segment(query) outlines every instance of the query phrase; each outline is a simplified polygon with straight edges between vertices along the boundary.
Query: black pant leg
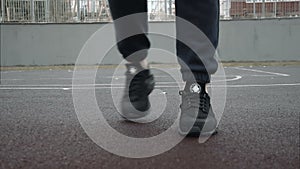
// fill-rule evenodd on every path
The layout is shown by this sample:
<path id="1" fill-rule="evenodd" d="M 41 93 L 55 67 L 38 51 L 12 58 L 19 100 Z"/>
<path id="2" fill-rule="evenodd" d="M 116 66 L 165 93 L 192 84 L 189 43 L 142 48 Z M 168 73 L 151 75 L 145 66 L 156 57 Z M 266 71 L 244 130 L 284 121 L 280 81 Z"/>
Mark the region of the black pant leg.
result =
<path id="1" fill-rule="evenodd" d="M 219 0 L 176 0 L 176 15 L 181 18 L 193 24 L 205 34 L 210 41 L 203 41 L 203 38 L 198 35 L 193 31 L 190 31 L 188 26 L 182 22 L 176 21 L 177 39 L 185 39 L 189 42 L 188 46 L 178 40 L 177 41 L 176 50 L 177 48 L 177 54 L 180 60 L 184 62 L 189 68 L 192 72 L 197 81 L 205 83 L 210 83 L 210 75 L 216 72 L 218 66 L 217 62 L 214 57 L 216 49 L 218 45 L 219 35 Z M 182 70 L 183 78 L 187 82 L 190 78 L 186 70 L 182 67 L 181 72 Z M 201 51 L 196 52 L 201 55 L 202 52 L 204 56 L 198 56 L 192 51 L 190 47 Z"/>
<path id="2" fill-rule="evenodd" d="M 146 58 L 148 50 L 150 47 L 150 43 L 146 35 L 148 31 L 147 6 L 147 0 L 109 0 L 109 4 L 112 16 L 114 20 L 118 48 L 120 52 L 126 60 L 133 62 L 138 62 Z M 133 33 L 137 35 L 127 37 Z M 135 14 L 139 12 L 141 14 Z"/>

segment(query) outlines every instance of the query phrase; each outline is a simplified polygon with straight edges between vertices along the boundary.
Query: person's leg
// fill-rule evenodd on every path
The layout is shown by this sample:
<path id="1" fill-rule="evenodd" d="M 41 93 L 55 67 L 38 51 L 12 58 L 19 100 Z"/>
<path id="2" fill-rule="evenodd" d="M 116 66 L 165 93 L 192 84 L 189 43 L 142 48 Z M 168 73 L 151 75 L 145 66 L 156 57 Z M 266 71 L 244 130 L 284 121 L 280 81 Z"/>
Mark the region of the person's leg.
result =
<path id="1" fill-rule="evenodd" d="M 176 0 L 175 4 L 176 6 L 176 16 L 185 20 L 196 26 L 200 30 L 205 34 L 211 43 L 211 44 L 208 44 L 208 41 L 203 41 L 203 36 L 200 34 L 195 34 L 195 31 L 190 31 L 190 26 L 181 21 L 177 21 L 176 23 L 177 39 L 184 40 L 188 42 L 189 48 L 185 44 L 178 40 L 176 48 L 177 48 L 177 55 L 188 67 L 194 75 L 196 80 L 200 82 L 206 83 L 210 83 L 210 74 L 216 72 L 218 65 L 214 57 L 216 49 L 218 45 L 219 31 L 219 0 L 200 0 L 196 1 Z M 190 80 L 189 79 L 187 71 L 182 65 L 182 69 L 183 79 L 186 81 Z M 196 50 L 201 50 L 196 52 L 201 55 L 197 56 L 191 49 Z M 202 59 L 200 61 L 199 57 Z M 211 47 L 212 43 L 213 47 Z"/>
<path id="2" fill-rule="evenodd" d="M 154 88 L 154 79 L 148 67 L 146 60 L 147 54 L 150 47 L 150 43 L 147 37 L 148 29 L 147 4 L 147 0 L 109 0 L 110 9 L 114 22 L 118 47 L 119 51 L 122 55 L 129 63 L 126 64 L 127 71 L 125 72 L 126 77 L 126 81 L 124 95 L 122 101 L 122 105 L 120 114 L 126 119 L 133 121 L 137 121 L 136 120 L 146 116 L 150 107 L 150 104 L 148 96 Z"/>
<path id="3" fill-rule="evenodd" d="M 196 1 L 176 0 L 176 16 L 185 20 L 177 19 L 176 25 L 177 35 L 177 54 L 181 68 L 183 79 L 186 83 L 185 89 L 180 92 L 182 98 L 180 122 L 180 132 L 193 136 L 198 136 L 201 134 L 213 134 L 216 130 L 217 122 L 210 103 L 210 98 L 206 90 L 207 83 L 210 83 L 210 78 L 211 74 L 215 73 L 218 67 L 218 63 L 214 57 L 218 44 L 219 26 L 219 0 L 202 0 Z M 205 34 L 208 39 L 204 38 L 203 34 L 193 31 L 192 27 L 184 21 L 188 21 Z"/>
<path id="4" fill-rule="evenodd" d="M 120 52 L 125 59 L 130 62 L 139 62 L 144 60 L 147 56 L 147 52 L 150 47 L 150 43 L 146 35 L 148 32 L 148 28 L 147 5 L 147 0 L 109 0 L 109 4 L 112 16 L 114 20 L 118 48 Z M 126 37 L 133 33 L 137 35 Z"/>

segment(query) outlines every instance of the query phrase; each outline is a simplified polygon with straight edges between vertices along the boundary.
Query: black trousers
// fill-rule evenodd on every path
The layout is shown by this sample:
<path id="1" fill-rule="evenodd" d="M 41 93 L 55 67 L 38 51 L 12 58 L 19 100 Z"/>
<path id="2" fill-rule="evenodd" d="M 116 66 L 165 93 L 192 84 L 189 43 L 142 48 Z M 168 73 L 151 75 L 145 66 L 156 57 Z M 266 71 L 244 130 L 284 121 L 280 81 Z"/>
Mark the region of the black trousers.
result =
<path id="1" fill-rule="evenodd" d="M 186 40 L 190 43 L 188 45 L 180 40 L 177 40 L 176 47 L 177 55 L 180 61 L 182 74 L 184 81 L 189 81 L 191 73 L 198 82 L 205 83 L 209 83 L 211 74 L 215 73 L 218 67 L 218 64 L 214 57 L 218 44 L 219 34 L 219 0 L 175 0 L 176 12 L 176 16 L 190 22 L 203 32 L 209 40 L 205 41 L 200 35 L 196 35 L 194 31 L 189 31 L 189 27 L 183 22 L 176 21 L 176 32 L 177 39 L 190 38 Z M 112 16 L 115 21 L 116 35 L 118 42 L 118 49 L 125 59 L 131 62 L 138 62 L 145 59 L 147 56 L 147 52 L 150 47 L 150 42 L 147 36 L 148 29 L 147 10 L 147 0 L 109 0 L 109 3 Z M 135 17 L 132 18 L 123 22 L 116 23 L 116 19 L 136 13 L 144 13 L 145 16 Z M 139 34 L 126 38 L 122 38 L 126 32 L 126 31 L 133 30 Z M 195 49 L 200 51 L 195 52 Z"/>

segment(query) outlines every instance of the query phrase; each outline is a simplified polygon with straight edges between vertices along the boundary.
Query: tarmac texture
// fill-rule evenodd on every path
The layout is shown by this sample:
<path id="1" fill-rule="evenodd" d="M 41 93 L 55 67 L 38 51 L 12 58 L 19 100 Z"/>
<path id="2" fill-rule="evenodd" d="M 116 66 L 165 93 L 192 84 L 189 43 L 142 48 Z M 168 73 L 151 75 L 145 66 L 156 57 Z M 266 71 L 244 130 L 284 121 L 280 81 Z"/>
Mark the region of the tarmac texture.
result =
<path id="1" fill-rule="evenodd" d="M 91 168 L 112 169 L 116 168 L 145 169 L 159 168 L 190 169 L 194 168 L 248 169 L 268 168 L 277 169 L 300 169 L 299 123 L 300 119 L 300 66 L 293 66 L 225 67 L 227 86 L 227 97 L 225 109 L 219 125 L 219 133 L 211 138 L 206 142 L 200 145 L 197 138 L 186 138 L 176 146 L 167 152 L 153 157 L 138 159 L 121 157 L 106 151 L 93 142 L 81 127 L 75 112 L 72 95 L 72 70 L 10 70 L 1 72 L 0 99 L 0 169 L 15 168 L 41 168 L 45 169 L 62 168 Z M 107 121 L 114 129 L 128 136 L 141 138 L 154 136 L 168 129 L 174 122 L 180 101 L 178 93 L 179 88 L 168 75 L 160 71 L 153 71 L 156 78 L 158 91 L 154 95 L 164 95 L 167 99 L 166 108 L 160 118 L 148 124 L 138 124 L 126 122 L 120 118 L 113 103 L 111 95 L 111 87 L 122 95 L 124 78 L 124 74 L 113 75 L 114 67 L 98 69 L 94 87 L 99 107 L 103 112 Z M 177 67 L 165 67 L 172 71 L 177 71 Z M 159 107 L 153 101 L 152 107 Z M 87 84 L 80 87 L 92 87 Z M 112 78 L 116 84 L 111 85 Z"/>

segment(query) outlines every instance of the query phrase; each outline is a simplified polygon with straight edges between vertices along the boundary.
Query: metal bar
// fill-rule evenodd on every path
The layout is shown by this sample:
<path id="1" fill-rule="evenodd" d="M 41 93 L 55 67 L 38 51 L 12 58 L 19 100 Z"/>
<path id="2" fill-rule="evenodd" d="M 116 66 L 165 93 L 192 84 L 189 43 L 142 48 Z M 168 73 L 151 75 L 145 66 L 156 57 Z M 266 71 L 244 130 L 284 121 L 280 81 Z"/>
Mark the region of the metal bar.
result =
<path id="1" fill-rule="evenodd" d="M 95 3 L 96 5 L 95 0 L 92 0 L 92 19 L 94 19 L 95 15 Z"/>
<path id="2" fill-rule="evenodd" d="M 77 18 L 79 22 L 81 18 L 80 9 L 80 0 L 76 0 L 77 4 Z"/>
<path id="3" fill-rule="evenodd" d="M 256 15 L 256 0 L 253 0 L 253 15 L 256 19 L 257 16 Z"/>
<path id="4" fill-rule="evenodd" d="M 2 13 L 1 18 L 2 16 L 1 22 L 4 22 L 5 18 L 5 0 L 1 0 L 1 9 Z"/>
<path id="5" fill-rule="evenodd" d="M 10 21 L 10 6 L 9 8 L 10 4 L 7 4 L 10 3 L 6 1 L 7 3 L 6 12 L 7 14 L 7 21 Z"/>
<path id="6" fill-rule="evenodd" d="M 165 15 L 168 15 L 168 9 L 167 11 L 168 5 L 167 4 L 167 0 L 164 0 L 164 5 L 165 11 Z"/>
<path id="7" fill-rule="evenodd" d="M 169 0 L 169 15 L 172 15 L 172 0 Z"/>
<path id="8" fill-rule="evenodd" d="M 261 18 L 265 18 L 265 0 L 262 0 L 262 14 Z"/>
<path id="9" fill-rule="evenodd" d="M 274 17 L 277 17 L 277 0 L 274 2 Z"/>
<path id="10" fill-rule="evenodd" d="M 50 7 L 49 9 L 50 3 L 49 5 L 49 0 L 46 0 L 45 9 L 45 21 L 48 22 L 49 22 L 49 15 Z"/>
<path id="11" fill-rule="evenodd" d="M 30 0 L 30 7 L 31 21 L 34 22 L 35 22 L 35 18 L 34 7 L 34 0 Z"/>

